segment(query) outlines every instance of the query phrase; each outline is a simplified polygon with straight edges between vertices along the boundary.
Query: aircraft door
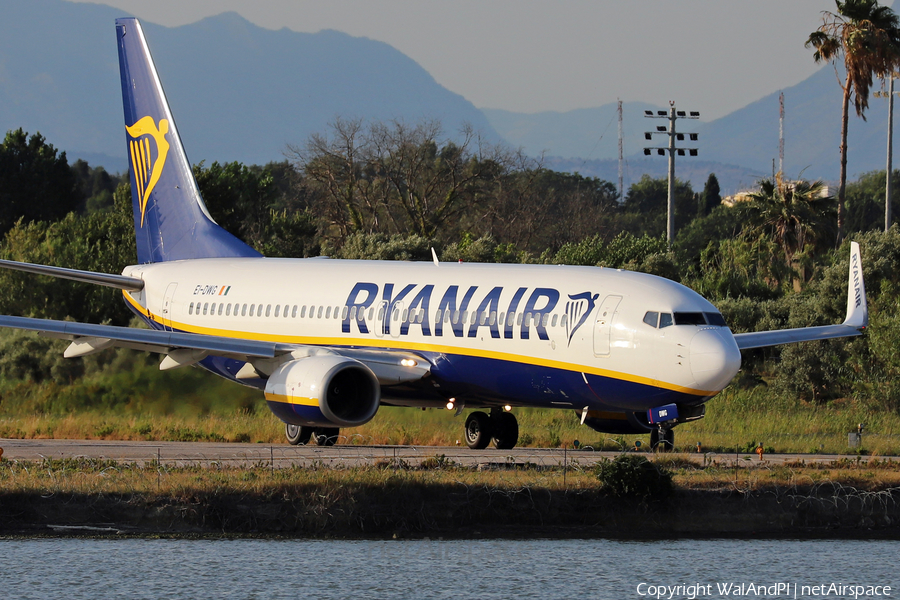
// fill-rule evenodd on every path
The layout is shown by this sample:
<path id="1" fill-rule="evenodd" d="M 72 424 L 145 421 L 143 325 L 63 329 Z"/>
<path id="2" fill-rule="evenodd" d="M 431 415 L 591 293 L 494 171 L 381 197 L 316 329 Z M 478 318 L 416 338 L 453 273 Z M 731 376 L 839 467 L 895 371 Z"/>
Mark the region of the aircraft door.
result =
<path id="1" fill-rule="evenodd" d="M 162 324 L 165 331 L 172 331 L 172 319 L 171 314 L 174 294 L 178 284 L 174 282 L 169 284 L 166 290 L 161 311 Z"/>
<path id="2" fill-rule="evenodd" d="M 617 307 L 623 296 L 611 295 L 605 298 L 598 310 L 594 328 L 594 352 L 595 356 L 608 356 L 610 353 L 610 336 L 612 323 Z"/>
<path id="3" fill-rule="evenodd" d="M 377 338 L 382 338 L 389 327 L 389 315 L 386 315 L 388 305 L 388 301 L 382 301 L 377 306 L 375 310 L 375 318 L 373 324 L 374 332 Z"/>
<path id="4" fill-rule="evenodd" d="M 395 338 L 399 338 L 404 318 L 404 304 L 402 301 L 394 303 L 389 316 L 389 325 L 388 325 L 391 337 Z"/>

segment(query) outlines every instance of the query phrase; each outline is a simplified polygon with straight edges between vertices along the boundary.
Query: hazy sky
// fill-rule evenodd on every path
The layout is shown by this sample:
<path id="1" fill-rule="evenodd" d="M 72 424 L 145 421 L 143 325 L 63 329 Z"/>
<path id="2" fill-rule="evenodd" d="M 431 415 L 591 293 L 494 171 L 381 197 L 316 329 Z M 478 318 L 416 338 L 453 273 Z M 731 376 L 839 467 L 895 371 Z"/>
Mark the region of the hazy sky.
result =
<path id="1" fill-rule="evenodd" d="M 500 108 L 519 112 L 560 111 L 599 106 L 616 100 L 643 101 L 661 105 L 673 99 L 681 109 L 700 110 L 704 121 L 720 117 L 767 94 L 797 83 L 819 68 L 804 45 L 807 35 L 821 23 L 821 11 L 835 9 L 832 0 L 303 0 L 109 0 L 104 3 L 146 20 L 168 26 L 183 25 L 224 11 L 235 11 L 261 27 L 309 32 L 330 29 L 386 42 L 421 64 L 440 84 L 472 101 L 478 108 Z"/>

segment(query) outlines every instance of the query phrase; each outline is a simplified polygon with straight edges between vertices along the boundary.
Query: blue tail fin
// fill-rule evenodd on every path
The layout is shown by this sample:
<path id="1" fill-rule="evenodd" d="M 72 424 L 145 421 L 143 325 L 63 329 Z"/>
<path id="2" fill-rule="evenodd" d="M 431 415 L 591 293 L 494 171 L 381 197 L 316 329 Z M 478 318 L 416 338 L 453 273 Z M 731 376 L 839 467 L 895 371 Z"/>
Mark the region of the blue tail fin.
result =
<path id="1" fill-rule="evenodd" d="M 140 264 L 186 259 L 222 257 L 257 257 L 261 255 L 216 224 L 204 204 L 183 147 L 140 24 L 135 18 L 116 19 L 116 24 L 128 154 L 130 163 L 133 207 L 138 257 Z"/>

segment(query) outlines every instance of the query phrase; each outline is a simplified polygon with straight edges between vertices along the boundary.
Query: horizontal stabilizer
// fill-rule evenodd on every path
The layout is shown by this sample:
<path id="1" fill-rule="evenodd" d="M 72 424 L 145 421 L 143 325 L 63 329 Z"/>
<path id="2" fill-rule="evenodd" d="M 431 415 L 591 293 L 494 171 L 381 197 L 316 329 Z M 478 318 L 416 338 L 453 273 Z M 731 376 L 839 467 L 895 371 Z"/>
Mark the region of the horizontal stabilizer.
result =
<path id="1" fill-rule="evenodd" d="M 132 291 L 141 291 L 144 286 L 143 280 L 126 276 L 109 274 L 28 263 L 5 260 L 0 260 L 0 268 L 4 268 L 77 281 Z"/>
<path id="2" fill-rule="evenodd" d="M 868 315 L 859 244 L 851 241 L 851 249 L 846 317 L 843 324 L 790 329 L 735 334 L 734 338 L 740 350 L 755 348 L 768 347 L 791 343 L 858 336 L 868 327 Z"/>

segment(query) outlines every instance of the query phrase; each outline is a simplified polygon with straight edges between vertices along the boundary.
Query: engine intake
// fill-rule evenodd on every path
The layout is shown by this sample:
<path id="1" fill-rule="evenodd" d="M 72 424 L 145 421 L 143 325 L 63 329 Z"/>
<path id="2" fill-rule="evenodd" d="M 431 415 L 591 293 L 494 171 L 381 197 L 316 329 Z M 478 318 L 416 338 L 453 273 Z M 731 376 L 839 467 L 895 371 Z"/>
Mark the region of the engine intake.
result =
<path id="1" fill-rule="evenodd" d="M 265 390 L 265 396 L 273 413 L 283 421 L 290 424 L 306 426 L 352 427 L 362 425 L 371 420 L 376 413 L 380 402 L 380 386 L 374 373 L 362 363 L 353 359 L 335 355 L 316 355 L 288 362 L 277 368 L 268 379 Z"/>

